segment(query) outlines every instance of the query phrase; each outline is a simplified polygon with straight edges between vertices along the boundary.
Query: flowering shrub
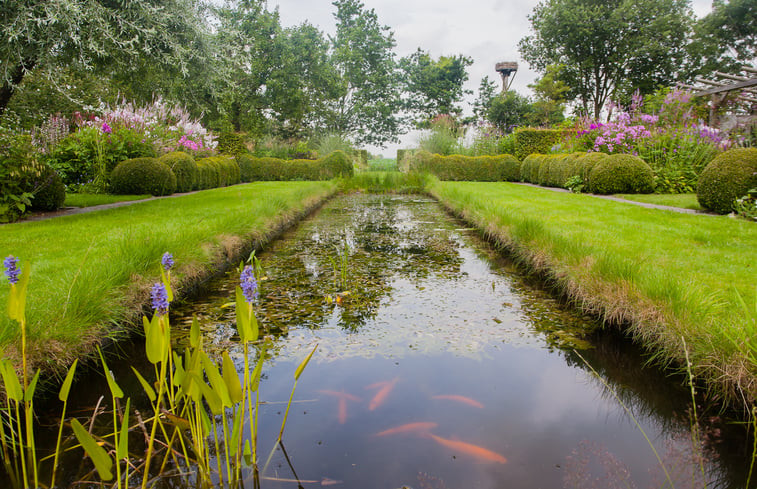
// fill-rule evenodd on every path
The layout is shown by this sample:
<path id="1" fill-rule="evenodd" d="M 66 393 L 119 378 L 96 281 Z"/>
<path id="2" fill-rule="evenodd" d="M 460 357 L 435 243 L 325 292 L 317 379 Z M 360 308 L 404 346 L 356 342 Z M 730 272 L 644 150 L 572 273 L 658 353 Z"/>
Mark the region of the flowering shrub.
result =
<path id="1" fill-rule="evenodd" d="M 718 154 L 731 146 L 732 142 L 716 130 L 695 121 L 690 100 L 692 95 L 678 89 L 666 94 L 655 114 L 642 112 L 643 101 L 639 93 L 635 94 L 628 111 L 611 104 L 610 110 L 619 110 L 612 121 L 605 123 L 589 120 L 580 121 L 572 138 L 565 142 L 576 151 L 602 152 L 609 154 L 631 154 L 640 157 L 649 164 L 655 173 L 656 191 L 660 193 L 682 193 L 694 191 L 699 175 L 707 164 Z"/>

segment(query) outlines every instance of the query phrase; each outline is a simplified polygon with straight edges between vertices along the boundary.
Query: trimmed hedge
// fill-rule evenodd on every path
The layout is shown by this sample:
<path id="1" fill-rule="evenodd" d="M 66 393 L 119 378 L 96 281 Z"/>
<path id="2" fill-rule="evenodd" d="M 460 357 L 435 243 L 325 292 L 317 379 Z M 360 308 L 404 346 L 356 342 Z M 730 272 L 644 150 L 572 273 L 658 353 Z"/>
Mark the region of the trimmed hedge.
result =
<path id="1" fill-rule="evenodd" d="M 217 167 L 209 162 L 204 158 L 196 160 L 197 172 L 197 180 L 194 189 L 197 190 L 202 190 L 216 188 L 219 186 L 219 173 Z"/>
<path id="2" fill-rule="evenodd" d="M 208 188 L 223 187 L 239 183 L 240 183 L 240 168 L 235 159 L 230 156 L 212 156 L 197 160 L 198 169 L 201 163 L 204 165 L 214 169 L 218 178 L 212 180 L 217 181 L 216 185 Z"/>
<path id="3" fill-rule="evenodd" d="M 561 141 L 563 136 L 563 132 L 559 130 L 527 128 L 515 130 L 513 137 L 514 137 L 515 155 L 521 162 L 528 156 L 535 153 L 545 154 L 550 151 L 553 146 Z"/>
<path id="4" fill-rule="evenodd" d="M 735 148 L 722 153 L 713 159 L 705 168 L 700 175 L 697 186 L 697 198 L 700 204 L 704 208 L 720 214 L 726 214 L 733 211 L 733 205 L 735 200 L 747 194 L 749 190 L 757 188 L 757 148 Z"/>
<path id="5" fill-rule="evenodd" d="M 198 168 L 192 156 L 184 152 L 178 151 L 162 155 L 159 159 L 162 163 L 168 166 L 173 171 L 176 176 L 177 180 L 176 192 L 188 192 L 194 189 L 197 185 L 198 173 Z"/>
<path id="6" fill-rule="evenodd" d="M 599 194 L 632 193 L 653 193 L 655 186 L 654 173 L 650 166 L 639 157 L 627 154 L 613 154 L 602 160 L 594 166 L 590 173 L 589 180 L 589 191 Z"/>
<path id="7" fill-rule="evenodd" d="M 521 181 L 547 186 L 566 188 L 567 181 L 572 177 L 576 176 L 580 177 L 586 189 L 590 191 L 590 172 L 600 162 L 605 160 L 609 155 L 602 153 L 572 153 L 570 154 L 556 154 L 552 155 L 538 154 L 531 154 L 524 159 L 521 165 Z"/>
<path id="8" fill-rule="evenodd" d="M 323 180 L 327 180 L 338 177 L 348 177 L 353 175 L 354 171 L 352 160 L 343 151 L 335 151 L 324 157 L 316 160 L 299 159 L 295 160 L 287 160 L 266 157 L 260 158 L 249 155 L 241 155 L 238 159 L 243 182 L 261 181 Z"/>
<path id="9" fill-rule="evenodd" d="M 150 194 L 156 196 L 171 195 L 176 189 L 177 178 L 173 171 L 166 165 L 156 158 L 146 158 L 131 159 L 123 161 L 116 166 L 110 176 L 110 191 L 115 194 Z"/>
<path id="10" fill-rule="evenodd" d="M 516 158 L 510 155 L 479 156 L 473 157 L 458 155 L 443 156 L 435 154 L 428 157 L 413 158 L 410 169 L 417 172 L 427 172 L 433 174 L 441 180 L 454 181 L 520 181 L 520 164 Z"/>

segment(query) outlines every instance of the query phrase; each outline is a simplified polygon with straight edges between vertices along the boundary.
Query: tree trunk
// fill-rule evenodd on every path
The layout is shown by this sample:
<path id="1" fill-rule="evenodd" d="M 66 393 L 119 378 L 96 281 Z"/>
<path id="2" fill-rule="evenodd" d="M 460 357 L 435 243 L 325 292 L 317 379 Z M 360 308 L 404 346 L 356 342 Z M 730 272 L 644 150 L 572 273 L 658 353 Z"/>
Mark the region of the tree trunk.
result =
<path id="1" fill-rule="evenodd" d="M 0 89 L 0 117 L 4 114 L 6 108 L 16 88 L 21 82 L 27 71 L 31 70 L 36 65 L 34 61 L 25 60 L 14 67 L 14 68 L 11 72 L 11 80 L 4 80 Z"/>

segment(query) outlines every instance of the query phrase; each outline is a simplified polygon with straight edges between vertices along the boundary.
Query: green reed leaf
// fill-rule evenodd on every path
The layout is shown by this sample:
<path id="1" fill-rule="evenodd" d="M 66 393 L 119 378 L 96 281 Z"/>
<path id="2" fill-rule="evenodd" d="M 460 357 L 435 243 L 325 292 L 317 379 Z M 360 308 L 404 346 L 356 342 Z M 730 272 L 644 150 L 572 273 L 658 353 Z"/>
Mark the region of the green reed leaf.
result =
<path id="1" fill-rule="evenodd" d="M 170 275 L 170 271 L 166 272 L 162 267 L 161 270 L 161 280 L 166 290 L 167 294 L 167 300 L 169 303 L 173 301 L 174 297 L 171 285 Z"/>
<path id="2" fill-rule="evenodd" d="M 259 387 L 259 382 L 261 377 L 263 365 L 265 360 L 265 352 L 261 351 L 258 361 L 251 375 L 250 380 L 250 388 L 251 392 L 256 392 Z"/>
<path id="3" fill-rule="evenodd" d="M 221 415 L 224 411 L 224 407 L 220 397 L 211 387 L 203 382 L 200 382 L 200 389 L 211 411 L 215 415 Z"/>
<path id="4" fill-rule="evenodd" d="M 15 370 L 11 362 L 6 358 L 0 359 L 0 375 L 2 376 L 7 396 L 12 400 L 16 402 L 21 402 L 23 395 L 23 390 Z"/>
<path id="5" fill-rule="evenodd" d="M 121 398 L 125 395 L 122 390 L 113 377 L 112 373 L 108 367 L 101 350 L 98 345 L 97 350 L 103 366 L 106 379 L 111 393 L 114 398 Z"/>
<path id="6" fill-rule="evenodd" d="M 114 477 L 111 471 L 113 463 L 112 459 L 108 455 L 106 451 L 102 448 L 80 423 L 75 417 L 71 422 L 74 433 L 77 439 L 93 462 L 101 479 L 107 481 L 111 480 Z"/>
<path id="7" fill-rule="evenodd" d="M 75 359 L 68 371 L 68 372 L 59 392 L 59 400 L 63 402 L 67 402 L 70 391 L 75 374 L 76 368 L 78 363 L 78 359 Z"/>
<path id="8" fill-rule="evenodd" d="M 243 423 L 242 422 L 244 418 L 244 407 L 235 413 L 233 424 L 230 447 L 229 451 L 231 457 L 235 457 L 239 449 Z"/>
<path id="9" fill-rule="evenodd" d="M 163 333 L 158 314 L 155 314 L 149 324 L 146 334 L 146 341 L 145 348 L 148 360 L 154 364 L 163 361 L 164 357 L 165 345 L 164 346 L 165 336 Z"/>
<path id="10" fill-rule="evenodd" d="M 33 397 L 36 387 L 40 374 L 40 370 L 38 369 L 35 374 L 32 380 L 27 387 L 26 391 L 24 394 L 24 400 L 27 404 L 33 400 Z"/>
<path id="11" fill-rule="evenodd" d="M 196 317 L 194 314 L 190 331 L 190 348 L 196 349 L 200 347 L 201 337 L 201 331 L 199 323 Z"/>
<path id="12" fill-rule="evenodd" d="M 7 308 L 9 318 L 17 321 L 20 323 L 24 321 L 25 315 L 25 307 L 26 303 L 27 289 L 30 277 L 30 267 L 27 263 L 22 269 L 18 282 L 11 286 Z"/>
<path id="13" fill-rule="evenodd" d="M 313 349 L 310 353 L 301 363 L 296 370 L 294 376 L 295 380 L 298 380 L 303 371 L 309 362 L 311 358 L 315 352 L 318 346 L 318 344 L 316 344 Z"/>
<path id="14" fill-rule="evenodd" d="M 222 376 L 228 390 L 229 396 L 232 404 L 236 404 L 242 401 L 243 396 L 241 383 L 234 364 L 226 350 L 222 354 Z"/>
<path id="15" fill-rule="evenodd" d="M 120 460 L 128 458 L 128 446 L 129 424 L 130 398 L 127 398 L 119 436 L 118 445 L 116 449 L 116 459 Z"/>
<path id="16" fill-rule="evenodd" d="M 217 394 L 224 408 L 225 407 L 231 407 L 232 405 L 231 399 L 227 388 L 223 378 L 219 372 L 216 366 L 204 352 L 201 352 L 201 357 L 204 369 L 213 391 Z"/>
<path id="17" fill-rule="evenodd" d="M 156 394 L 153 388 L 139 372 L 132 366 L 131 368 L 134 372 L 147 395 L 151 402 L 155 402 L 157 398 Z"/>

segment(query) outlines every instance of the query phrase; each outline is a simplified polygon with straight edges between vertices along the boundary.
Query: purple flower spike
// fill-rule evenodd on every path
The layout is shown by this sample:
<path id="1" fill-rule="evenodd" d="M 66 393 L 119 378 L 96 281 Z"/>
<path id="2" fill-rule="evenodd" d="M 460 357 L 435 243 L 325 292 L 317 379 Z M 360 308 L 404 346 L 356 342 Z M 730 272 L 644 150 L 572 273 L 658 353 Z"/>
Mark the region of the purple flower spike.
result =
<path id="1" fill-rule="evenodd" d="M 4 259 L 3 264 L 5 268 L 5 275 L 7 276 L 10 283 L 12 285 L 16 284 L 19 280 L 20 270 L 17 266 L 19 259 L 11 255 L 10 255 Z"/>
<path id="2" fill-rule="evenodd" d="M 174 265 L 174 263 L 173 256 L 168 252 L 167 252 L 163 255 L 162 260 L 162 265 L 165 271 L 169 271 Z"/>
<path id="3" fill-rule="evenodd" d="M 256 281 L 252 267 L 248 265 L 245 267 L 240 276 L 241 286 L 246 302 L 251 303 L 257 299 L 259 294 L 257 281 Z"/>
<path id="4" fill-rule="evenodd" d="M 102 132 L 105 133 L 109 134 L 112 133 L 112 128 L 106 123 L 108 122 L 103 122 L 102 127 Z"/>
<path id="5" fill-rule="evenodd" d="M 153 308 L 157 314 L 163 315 L 167 313 L 169 305 L 168 301 L 167 292 L 165 286 L 161 283 L 155 283 L 151 289 L 151 296 Z"/>

